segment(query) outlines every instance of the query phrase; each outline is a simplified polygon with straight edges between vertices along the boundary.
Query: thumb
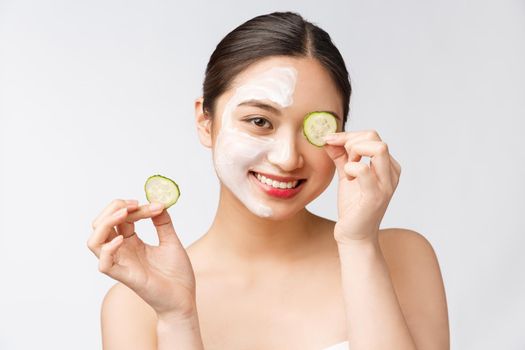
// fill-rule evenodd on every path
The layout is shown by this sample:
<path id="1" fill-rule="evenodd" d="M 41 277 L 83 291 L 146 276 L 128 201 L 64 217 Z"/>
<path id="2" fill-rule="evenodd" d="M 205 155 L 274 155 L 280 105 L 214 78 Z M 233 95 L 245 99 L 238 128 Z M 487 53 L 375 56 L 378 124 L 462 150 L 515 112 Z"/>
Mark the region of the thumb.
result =
<path id="1" fill-rule="evenodd" d="M 348 161 L 348 156 L 346 150 L 343 146 L 326 144 L 322 147 L 333 161 L 336 167 L 338 174 L 339 178 L 344 178 L 345 176 L 344 166 Z"/>
<path id="2" fill-rule="evenodd" d="M 166 209 L 164 209 L 161 213 L 151 218 L 156 229 L 158 235 L 159 241 L 159 245 L 166 243 L 171 243 L 175 242 L 177 244 L 182 246 L 182 245 L 175 231 L 171 218 Z"/>

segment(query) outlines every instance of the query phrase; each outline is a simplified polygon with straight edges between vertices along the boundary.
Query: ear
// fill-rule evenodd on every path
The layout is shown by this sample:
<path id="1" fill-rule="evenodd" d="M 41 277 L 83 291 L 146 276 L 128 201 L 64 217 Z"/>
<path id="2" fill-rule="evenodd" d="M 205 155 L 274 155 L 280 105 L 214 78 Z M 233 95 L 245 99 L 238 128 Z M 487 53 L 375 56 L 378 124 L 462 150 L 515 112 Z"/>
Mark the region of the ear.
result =
<path id="1" fill-rule="evenodd" d="M 203 110 L 203 97 L 199 97 L 199 98 L 195 100 L 195 120 L 199 138 L 202 145 L 208 148 L 212 148 L 212 122 L 211 117 L 205 114 Z"/>

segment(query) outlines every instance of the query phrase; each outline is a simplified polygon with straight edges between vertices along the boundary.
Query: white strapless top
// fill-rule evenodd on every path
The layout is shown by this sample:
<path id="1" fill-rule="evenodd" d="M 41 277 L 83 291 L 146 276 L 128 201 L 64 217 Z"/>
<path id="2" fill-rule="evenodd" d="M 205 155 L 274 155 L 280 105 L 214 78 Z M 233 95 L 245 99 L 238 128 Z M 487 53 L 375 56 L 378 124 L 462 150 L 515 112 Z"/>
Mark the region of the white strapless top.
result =
<path id="1" fill-rule="evenodd" d="M 322 349 L 323 350 L 348 350 L 349 348 L 349 341 L 343 341 L 343 342 L 335 344 L 326 348 Z"/>

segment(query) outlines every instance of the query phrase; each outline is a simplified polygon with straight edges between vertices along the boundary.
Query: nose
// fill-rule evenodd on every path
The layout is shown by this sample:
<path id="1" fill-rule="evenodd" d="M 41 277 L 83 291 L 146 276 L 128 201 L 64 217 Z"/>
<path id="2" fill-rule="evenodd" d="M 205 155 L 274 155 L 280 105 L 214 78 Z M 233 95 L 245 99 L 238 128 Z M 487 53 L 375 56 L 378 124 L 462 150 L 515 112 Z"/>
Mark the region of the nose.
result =
<path id="1" fill-rule="evenodd" d="M 302 155 L 297 145 L 298 140 L 296 138 L 291 132 L 286 135 L 281 135 L 274 141 L 274 145 L 268 153 L 267 157 L 269 162 L 277 166 L 286 172 L 290 172 L 303 166 L 304 160 Z"/>

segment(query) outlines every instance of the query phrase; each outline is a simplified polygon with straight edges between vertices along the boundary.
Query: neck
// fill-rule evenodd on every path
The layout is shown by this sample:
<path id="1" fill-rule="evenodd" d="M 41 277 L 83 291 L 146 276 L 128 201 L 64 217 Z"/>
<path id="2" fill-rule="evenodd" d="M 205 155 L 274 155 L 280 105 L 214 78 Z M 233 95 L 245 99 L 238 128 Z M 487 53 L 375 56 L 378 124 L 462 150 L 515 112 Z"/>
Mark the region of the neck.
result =
<path id="1" fill-rule="evenodd" d="M 282 220 L 275 220 L 271 218 L 262 218 L 252 213 L 227 189 L 221 186 L 219 205 L 214 221 L 206 235 L 206 239 L 215 248 L 215 253 L 220 254 L 222 260 L 241 261 L 245 264 L 260 263 L 275 263 L 295 261 L 305 255 L 312 246 L 315 236 L 316 228 L 315 224 L 317 217 L 304 208 L 293 216 Z"/>

